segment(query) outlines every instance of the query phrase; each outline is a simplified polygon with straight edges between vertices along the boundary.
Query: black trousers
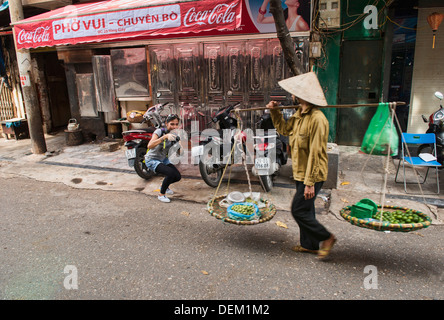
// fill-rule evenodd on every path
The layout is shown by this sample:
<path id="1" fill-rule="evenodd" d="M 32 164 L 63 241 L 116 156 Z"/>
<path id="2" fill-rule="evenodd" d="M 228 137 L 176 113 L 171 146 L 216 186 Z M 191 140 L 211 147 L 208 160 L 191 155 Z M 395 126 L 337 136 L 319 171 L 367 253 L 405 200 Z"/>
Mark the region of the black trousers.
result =
<path id="1" fill-rule="evenodd" d="M 180 180 L 181 180 L 181 175 L 177 168 L 172 164 L 171 163 L 167 165 L 161 163 L 159 164 L 158 164 L 155 171 L 160 174 L 164 175 L 165 177 L 162 183 L 162 185 L 160 191 L 161 194 L 165 194 L 166 190 L 168 189 L 169 185 Z"/>
<path id="2" fill-rule="evenodd" d="M 305 186 L 303 182 L 296 181 L 296 193 L 293 199 L 291 209 L 292 214 L 300 229 L 300 243 L 303 248 L 314 250 L 318 250 L 320 242 L 328 239 L 331 234 L 315 217 L 315 199 L 323 184 L 323 182 L 319 182 L 315 183 L 315 196 L 311 199 L 305 200 L 304 193 Z"/>

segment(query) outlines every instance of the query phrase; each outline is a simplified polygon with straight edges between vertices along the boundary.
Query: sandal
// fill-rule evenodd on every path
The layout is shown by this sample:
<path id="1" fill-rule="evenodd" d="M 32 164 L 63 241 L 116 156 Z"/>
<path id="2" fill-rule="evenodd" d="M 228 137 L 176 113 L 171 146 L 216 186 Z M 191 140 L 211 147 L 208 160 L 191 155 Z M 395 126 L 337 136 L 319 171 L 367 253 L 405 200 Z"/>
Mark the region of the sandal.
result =
<path id="1" fill-rule="evenodd" d="M 314 250 L 308 249 L 305 248 L 300 245 L 298 245 L 290 249 L 296 252 L 310 253 L 317 254 L 318 252 L 318 250 Z"/>
<path id="2" fill-rule="evenodd" d="M 318 259 L 322 260 L 326 258 L 329 254 L 335 243 L 336 243 L 337 240 L 333 235 L 328 239 L 329 241 L 331 237 L 332 239 L 329 245 L 325 246 L 321 246 L 318 253 Z"/>

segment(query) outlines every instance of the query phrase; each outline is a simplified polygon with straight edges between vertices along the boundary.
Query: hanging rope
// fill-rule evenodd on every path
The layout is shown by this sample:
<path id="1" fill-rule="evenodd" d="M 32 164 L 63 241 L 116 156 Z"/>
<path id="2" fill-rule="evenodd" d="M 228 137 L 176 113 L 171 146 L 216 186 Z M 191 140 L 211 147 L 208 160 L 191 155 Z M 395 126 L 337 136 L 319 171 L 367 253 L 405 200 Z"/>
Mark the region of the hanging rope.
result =
<path id="1" fill-rule="evenodd" d="M 383 213 L 385 200 L 387 182 L 388 172 L 389 158 L 390 160 L 391 150 L 390 144 L 389 142 L 387 152 L 386 163 L 384 169 L 384 180 L 381 197 L 380 201 L 381 205 L 380 223 L 382 224 Z M 391 124 L 393 124 L 394 115 L 395 115 L 394 109 L 396 108 L 396 103 L 389 103 L 389 108 L 391 112 Z M 392 134 L 393 130 L 390 130 L 389 141 L 392 141 Z"/>
<path id="2" fill-rule="evenodd" d="M 213 197 L 211 201 L 211 206 L 213 205 L 215 198 L 216 200 L 217 194 L 218 192 L 224 176 L 227 168 L 229 164 L 229 162 L 228 160 L 225 166 L 221 177 L 215 192 Z M 235 147 L 236 145 L 236 140 L 235 140 L 231 149 L 229 157 L 229 159 L 230 161 Z M 231 168 L 230 170 L 230 177 L 231 175 Z"/>
<path id="3" fill-rule="evenodd" d="M 437 218 L 431 207 L 427 202 L 421 185 L 418 173 L 415 167 L 413 165 L 413 171 L 417 180 L 418 185 L 423 199 L 424 203 L 435 216 L 435 218 Z M 402 141 L 402 139 L 401 138 L 401 142 L 402 144 L 403 142 L 405 147 L 408 155 L 411 159 L 411 154 L 407 144 Z M 402 132 L 402 130 L 398 119 L 395 113 L 395 118 L 397 126 L 400 132 Z M 399 161 L 404 161 L 403 159 L 399 159 Z"/>
<path id="4" fill-rule="evenodd" d="M 246 155 L 241 142 L 240 147 L 242 158 L 242 160 L 247 177 L 248 184 L 250 193 L 250 198 L 252 194 L 252 190 L 251 183 L 249 173 L 247 168 L 246 159 Z M 242 120 L 240 116 L 238 111 L 235 112 L 237 113 L 235 113 L 238 120 L 238 135 L 240 135 L 242 131 L 243 125 Z M 242 139 L 242 137 L 239 138 Z"/>
<path id="5" fill-rule="evenodd" d="M 234 136 L 234 141 L 228 158 L 221 177 L 213 197 L 211 201 L 211 205 L 213 205 L 214 201 L 216 198 L 221 184 L 227 168 L 229 165 L 233 156 L 233 153 L 235 149 L 238 144 L 239 136 L 242 131 L 242 121 L 239 114 L 238 110 L 236 108 L 235 113 L 235 115 L 238 121 L 237 122 L 237 127 L 238 131 L 237 135 Z M 240 145 L 240 149 L 242 157 L 242 161 L 247 175 L 247 179 L 249 187 L 250 195 L 251 197 L 252 191 L 251 184 L 249 174 L 246 163 L 245 158 L 246 156 L 241 143 Z M 231 167 L 233 166 L 230 166 L 230 172 L 228 180 L 227 189 L 227 195 L 229 190 L 229 185 L 231 177 Z"/>
<path id="6" fill-rule="evenodd" d="M 257 208 L 254 215 L 248 217 L 247 219 L 241 216 L 236 216 L 230 211 L 231 214 L 228 214 L 228 209 L 221 206 L 221 202 L 225 199 L 225 196 L 217 196 L 223 179 L 225 175 L 227 168 L 230 164 L 232 159 L 234 160 L 233 155 L 237 147 L 241 151 L 243 165 L 246 172 L 251 199 L 252 197 L 252 190 L 250 177 L 246 162 L 246 154 L 243 148 L 242 137 L 242 120 L 239 115 L 239 112 L 236 108 L 235 113 L 238 123 L 237 127 L 238 132 L 234 137 L 233 145 L 230 152 L 228 160 L 223 170 L 222 175 L 212 199 L 208 202 L 207 207 L 208 210 L 211 215 L 224 222 L 240 225 L 254 225 L 272 220 L 276 213 L 276 208 L 268 199 L 259 199 L 266 205 L 260 208 L 256 207 Z M 231 165 L 230 168 L 230 176 L 228 177 L 227 192 L 228 193 L 231 175 Z M 252 203 L 248 203 L 248 205 L 253 205 Z"/>
<path id="7" fill-rule="evenodd" d="M 387 180 L 388 176 L 389 170 L 388 170 L 391 151 L 390 149 L 390 145 L 389 143 L 387 155 L 384 168 L 384 178 L 381 195 L 380 202 L 381 200 L 381 212 L 383 212 L 384 205 L 386 193 Z M 393 124 L 396 119 L 396 125 L 400 133 L 402 130 L 400 124 L 395 112 L 397 104 L 396 102 L 392 102 L 394 103 L 389 103 L 389 107 L 391 112 L 391 120 Z M 413 167 L 413 171 L 417 180 L 424 203 L 428 207 L 431 212 L 433 212 L 433 210 L 426 200 L 420 181 L 418 173 L 415 167 Z M 373 146 L 371 151 L 369 155 L 372 155 L 373 151 L 375 147 L 378 143 L 382 133 L 382 130 L 381 130 L 374 145 Z M 360 173 L 362 178 L 363 172 L 370 158 L 368 156 L 362 168 Z M 407 144 L 401 140 L 401 143 L 403 143 L 409 157 L 411 157 L 411 154 Z M 386 125 L 390 118 L 387 118 L 385 123 L 383 127 Z M 392 130 L 390 130 L 390 142 L 392 137 Z M 381 213 L 380 221 L 382 221 L 382 215 Z M 365 179 L 363 179 L 364 182 L 367 186 Z M 404 161 L 403 159 L 399 159 L 399 161 Z"/>

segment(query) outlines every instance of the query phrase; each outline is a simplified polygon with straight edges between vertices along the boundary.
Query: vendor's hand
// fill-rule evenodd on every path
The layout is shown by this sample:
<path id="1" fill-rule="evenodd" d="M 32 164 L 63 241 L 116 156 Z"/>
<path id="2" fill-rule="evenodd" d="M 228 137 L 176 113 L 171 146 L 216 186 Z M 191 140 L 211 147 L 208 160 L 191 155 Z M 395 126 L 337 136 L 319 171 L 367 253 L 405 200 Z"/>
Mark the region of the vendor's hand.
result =
<path id="1" fill-rule="evenodd" d="M 273 108 L 278 106 L 278 103 L 275 101 L 270 101 L 266 106 L 266 108 L 270 109 L 274 109 Z"/>
<path id="2" fill-rule="evenodd" d="M 307 200 L 313 198 L 315 195 L 315 190 L 314 186 L 305 186 L 304 192 L 304 196 L 305 200 Z"/>

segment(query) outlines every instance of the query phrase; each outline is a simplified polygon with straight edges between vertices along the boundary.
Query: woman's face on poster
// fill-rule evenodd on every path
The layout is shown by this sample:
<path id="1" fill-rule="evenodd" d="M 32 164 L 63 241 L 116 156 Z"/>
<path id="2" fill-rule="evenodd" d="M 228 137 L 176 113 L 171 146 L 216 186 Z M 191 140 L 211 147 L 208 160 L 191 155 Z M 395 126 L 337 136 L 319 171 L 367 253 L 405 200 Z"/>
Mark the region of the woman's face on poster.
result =
<path id="1" fill-rule="evenodd" d="M 300 5 L 299 0 L 286 0 L 285 3 L 288 7 L 296 6 L 297 8 Z"/>

